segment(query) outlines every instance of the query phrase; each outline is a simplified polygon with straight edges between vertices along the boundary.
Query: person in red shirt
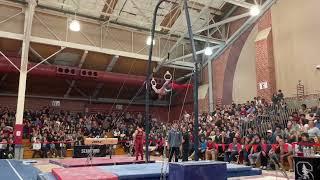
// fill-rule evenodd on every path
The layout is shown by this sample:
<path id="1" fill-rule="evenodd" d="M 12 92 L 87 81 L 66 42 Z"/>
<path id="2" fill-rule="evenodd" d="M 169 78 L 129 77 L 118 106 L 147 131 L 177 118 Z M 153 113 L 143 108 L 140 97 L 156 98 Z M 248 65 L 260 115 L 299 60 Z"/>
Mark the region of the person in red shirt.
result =
<path id="1" fill-rule="evenodd" d="M 224 156 L 225 162 L 229 162 L 230 164 L 230 162 L 235 160 L 236 158 L 237 160 L 236 156 L 240 154 L 241 148 L 241 144 L 237 142 L 237 138 L 234 137 L 233 140 L 233 142 L 228 145 L 228 148 L 226 152 L 225 153 L 225 158 Z"/>
<path id="2" fill-rule="evenodd" d="M 142 127 L 139 124 L 136 130 L 133 135 L 135 151 L 136 159 L 137 161 L 140 154 L 141 157 L 141 160 L 143 160 L 143 144 L 145 137 L 145 132 L 144 132 Z"/>
<path id="3" fill-rule="evenodd" d="M 207 149 L 205 155 L 205 159 L 208 160 L 216 160 L 217 156 L 217 153 L 216 144 L 213 140 L 212 142 L 212 138 L 208 138 L 207 141 L 208 139 L 207 144 Z"/>

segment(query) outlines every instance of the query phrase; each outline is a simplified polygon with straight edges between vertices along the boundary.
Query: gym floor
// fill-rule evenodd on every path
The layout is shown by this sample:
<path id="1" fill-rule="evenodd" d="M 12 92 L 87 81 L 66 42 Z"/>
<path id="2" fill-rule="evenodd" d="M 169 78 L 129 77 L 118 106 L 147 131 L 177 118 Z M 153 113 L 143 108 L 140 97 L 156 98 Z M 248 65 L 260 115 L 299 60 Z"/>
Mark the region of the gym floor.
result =
<path id="1" fill-rule="evenodd" d="M 229 178 L 227 179 L 234 180 L 245 180 L 249 179 L 256 180 L 286 180 L 286 179 L 280 171 L 276 171 L 272 170 L 273 171 L 266 170 L 261 171 L 263 172 L 262 175 L 258 176 L 248 176 Z M 51 159 L 35 159 L 37 162 L 32 165 L 37 168 L 42 172 L 52 172 L 50 171 L 54 168 L 61 168 L 61 166 L 49 163 L 49 160 Z M 153 156 L 152 155 L 151 160 L 154 160 L 158 162 L 162 162 L 162 158 L 160 157 Z M 295 179 L 294 177 L 294 173 L 290 172 L 287 172 L 289 179 Z M 118 155 L 115 157 L 128 157 L 125 155 Z"/>

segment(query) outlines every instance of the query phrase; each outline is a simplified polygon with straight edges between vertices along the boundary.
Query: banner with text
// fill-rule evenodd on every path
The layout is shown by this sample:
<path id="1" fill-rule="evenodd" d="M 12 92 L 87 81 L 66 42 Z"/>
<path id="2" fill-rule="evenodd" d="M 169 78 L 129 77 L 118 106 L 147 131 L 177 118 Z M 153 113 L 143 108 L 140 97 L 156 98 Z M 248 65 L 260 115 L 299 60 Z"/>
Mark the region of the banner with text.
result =
<path id="1" fill-rule="evenodd" d="M 107 149 L 106 145 L 96 145 L 94 146 L 74 146 L 73 157 L 76 158 L 84 158 L 88 157 L 91 152 L 94 157 L 104 157 L 108 154 L 106 154 Z"/>

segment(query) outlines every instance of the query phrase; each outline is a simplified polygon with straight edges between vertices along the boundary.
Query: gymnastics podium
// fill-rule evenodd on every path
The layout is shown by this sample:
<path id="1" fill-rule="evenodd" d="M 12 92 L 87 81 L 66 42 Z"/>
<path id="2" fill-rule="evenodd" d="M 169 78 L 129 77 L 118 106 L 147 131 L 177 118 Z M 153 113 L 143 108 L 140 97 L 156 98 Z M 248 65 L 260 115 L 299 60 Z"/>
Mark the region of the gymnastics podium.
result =
<path id="1" fill-rule="evenodd" d="M 90 146 L 89 154 L 88 159 L 89 157 L 91 161 L 93 156 L 94 156 L 93 152 L 93 146 L 109 146 L 109 151 L 110 159 L 112 158 L 113 146 L 113 145 L 117 145 L 118 141 L 118 138 L 87 138 L 84 140 L 84 144 Z M 98 148 L 98 152 L 100 152 L 99 150 Z"/>
<path id="2" fill-rule="evenodd" d="M 169 163 L 169 179 L 172 180 L 213 180 L 211 179 L 218 180 L 227 180 L 227 166 L 225 162 L 209 161 L 191 161 L 187 162 Z"/>

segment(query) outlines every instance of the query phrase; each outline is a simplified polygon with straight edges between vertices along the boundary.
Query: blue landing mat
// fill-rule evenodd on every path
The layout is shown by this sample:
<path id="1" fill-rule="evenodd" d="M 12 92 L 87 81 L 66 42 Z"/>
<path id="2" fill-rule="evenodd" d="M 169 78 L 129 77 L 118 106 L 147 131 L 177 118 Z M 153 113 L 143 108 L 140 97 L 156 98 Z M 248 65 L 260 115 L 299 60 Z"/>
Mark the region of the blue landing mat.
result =
<path id="1" fill-rule="evenodd" d="M 240 165 L 234 164 L 227 164 L 227 173 L 228 177 L 232 177 L 249 176 L 260 175 L 262 174 L 262 170 L 257 168 L 253 168 L 249 166 Z"/>
<path id="2" fill-rule="evenodd" d="M 248 171 L 252 169 L 252 167 L 248 166 L 233 164 L 227 164 L 227 172 L 235 172 L 244 171 Z"/>
<path id="3" fill-rule="evenodd" d="M 149 164 L 134 164 L 126 165 L 106 166 L 102 166 L 96 167 L 101 169 L 104 171 L 111 172 L 119 176 L 119 180 L 159 180 L 160 178 L 161 173 L 162 163 L 151 163 Z M 228 178 L 233 177 L 248 176 L 261 175 L 262 171 L 260 169 L 252 168 L 248 166 L 239 165 L 231 164 L 227 164 L 227 174 Z M 42 173 L 38 175 L 38 180 L 55 180 L 56 178 L 50 173 Z M 163 167 L 163 172 L 166 171 L 166 176 L 168 180 L 168 178 L 169 168 L 167 163 L 165 163 Z M 195 162 L 191 162 L 189 163 L 193 163 Z M 2 180 L 1 177 L 0 180 Z"/>
<path id="4" fill-rule="evenodd" d="M 37 176 L 40 172 L 38 169 L 27 163 L 22 162 L 24 161 L 12 160 L 0 160 L 0 180 L 21 180 L 19 179 L 28 180 L 37 180 Z"/>
<path id="5" fill-rule="evenodd" d="M 207 180 L 215 179 L 216 180 L 227 180 L 227 166 L 225 162 L 207 161 L 202 161 L 194 162 L 196 161 L 192 161 L 190 162 L 169 163 L 169 168 L 170 172 L 169 175 L 169 179 L 176 180 Z"/>
<path id="6" fill-rule="evenodd" d="M 252 168 L 251 170 L 245 171 L 241 171 L 227 172 L 228 178 L 234 177 L 249 176 L 253 176 L 260 175 L 262 174 L 262 170 L 257 168 Z"/>
<path id="7" fill-rule="evenodd" d="M 106 166 L 100 166 L 99 168 L 103 169 L 105 171 L 111 172 L 119 176 L 119 180 L 136 179 L 159 179 L 161 174 L 162 163 L 153 163 L 151 164 L 138 164 L 128 165 Z M 230 177 L 248 176 L 261 175 L 262 171 L 259 169 L 252 168 L 248 166 L 231 164 L 227 164 L 227 176 Z M 166 169 L 166 175 L 168 178 L 169 169 L 168 164 L 164 164 L 163 169 Z M 196 162 L 188 162 L 188 164 L 193 163 L 198 163 Z M 218 162 L 216 163 L 220 163 L 222 162 Z"/>

